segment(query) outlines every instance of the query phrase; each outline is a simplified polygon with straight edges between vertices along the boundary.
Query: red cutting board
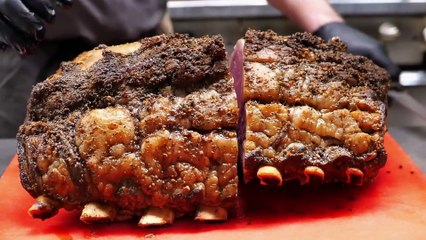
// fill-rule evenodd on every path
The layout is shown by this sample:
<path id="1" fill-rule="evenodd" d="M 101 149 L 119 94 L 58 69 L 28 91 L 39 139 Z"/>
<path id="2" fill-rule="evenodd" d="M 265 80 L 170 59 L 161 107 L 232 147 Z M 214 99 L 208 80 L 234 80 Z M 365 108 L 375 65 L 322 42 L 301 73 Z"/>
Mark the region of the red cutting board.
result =
<path id="1" fill-rule="evenodd" d="M 196 223 L 189 219 L 178 219 L 175 224 L 169 227 L 144 229 L 137 226 L 137 219 L 130 222 L 87 225 L 80 222 L 78 212 L 67 212 L 62 209 L 56 217 L 44 221 L 33 219 L 26 213 L 33 200 L 20 185 L 17 158 L 13 159 L 0 181 L 0 193 L 4 196 L 0 197 L 0 239 L 59 239 L 63 240 L 89 238 L 96 239 L 219 239 L 257 239 L 342 239 L 346 240 L 383 239 L 397 239 L 422 240 L 426 239 L 426 178 L 391 136 L 387 135 L 385 139 L 385 146 L 389 155 L 387 164 L 373 183 L 360 187 L 327 186 L 317 187 L 299 187 L 295 185 L 287 185 L 279 189 L 275 189 L 252 185 L 242 190 L 245 198 L 245 215 L 237 219 L 230 219 L 227 223 L 208 224 Z"/>

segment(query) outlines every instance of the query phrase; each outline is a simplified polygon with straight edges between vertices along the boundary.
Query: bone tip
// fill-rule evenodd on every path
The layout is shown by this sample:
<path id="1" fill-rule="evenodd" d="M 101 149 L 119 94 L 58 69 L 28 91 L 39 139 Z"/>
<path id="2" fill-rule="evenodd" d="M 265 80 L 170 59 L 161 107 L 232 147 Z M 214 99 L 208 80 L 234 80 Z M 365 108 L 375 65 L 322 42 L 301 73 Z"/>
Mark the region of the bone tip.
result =
<path id="1" fill-rule="evenodd" d="M 262 166 L 264 167 L 259 168 L 257 172 L 257 176 L 259 179 L 261 184 L 267 186 L 281 186 L 283 181 L 282 178 L 282 176 L 278 169 L 272 166 Z"/>
<path id="2" fill-rule="evenodd" d="M 172 210 L 165 208 L 153 207 L 148 210 L 144 216 L 142 216 L 138 224 L 139 226 L 144 227 L 162 226 L 167 225 L 173 224 L 174 218 L 174 214 Z"/>
<path id="3" fill-rule="evenodd" d="M 89 203 L 85 205 L 80 217 L 80 220 L 88 224 L 98 222 L 105 222 L 112 221 L 115 219 L 116 215 L 116 210 L 110 206 L 106 205 L 107 204 L 95 203 Z"/>
<path id="4" fill-rule="evenodd" d="M 363 185 L 363 182 L 364 174 L 360 169 L 356 168 L 347 168 L 346 171 L 347 179 L 347 183 L 349 184 L 353 184 L 359 186 Z"/>
<path id="5" fill-rule="evenodd" d="M 323 182 L 325 178 L 325 174 L 323 170 L 321 168 L 314 166 L 309 166 L 304 169 L 304 174 L 306 178 L 306 183 L 311 183 L 314 178 L 318 179 L 322 182 Z"/>
<path id="6" fill-rule="evenodd" d="M 198 210 L 195 217 L 195 221 L 206 222 L 219 222 L 226 221 L 227 219 L 227 210 L 221 207 L 220 207 L 201 206 Z"/>
<path id="7" fill-rule="evenodd" d="M 58 203 L 55 201 L 47 197 L 43 196 L 39 196 L 36 200 L 34 204 L 30 207 L 28 211 L 29 215 L 33 217 L 34 218 L 39 218 L 43 220 L 51 217 L 57 214 L 58 210 Z"/>

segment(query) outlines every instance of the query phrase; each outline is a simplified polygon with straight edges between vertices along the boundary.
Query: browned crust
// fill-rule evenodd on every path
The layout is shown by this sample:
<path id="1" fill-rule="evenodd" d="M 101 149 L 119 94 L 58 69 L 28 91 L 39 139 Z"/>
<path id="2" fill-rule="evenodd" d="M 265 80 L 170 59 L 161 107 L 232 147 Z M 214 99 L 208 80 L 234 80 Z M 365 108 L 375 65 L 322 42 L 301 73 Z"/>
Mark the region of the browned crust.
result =
<path id="1" fill-rule="evenodd" d="M 58 202 L 60 206 L 68 209 L 81 208 L 87 203 L 94 202 L 107 203 L 118 211 L 117 219 L 132 215 L 140 215 L 149 206 L 169 208 L 179 215 L 196 210 L 198 206 L 221 206 L 227 209 L 235 208 L 237 189 L 236 157 L 237 153 L 235 132 L 237 108 L 231 80 L 228 74 L 225 48 L 221 36 L 194 38 L 179 34 L 169 36 L 163 35 L 144 39 L 139 42 L 110 47 L 102 45 L 91 51 L 83 53 L 73 61 L 63 63 L 57 73 L 34 87 L 28 106 L 26 122 L 21 126 L 17 137 L 21 179 L 22 185 L 34 197 L 45 196 Z M 130 124 L 135 128 L 134 137 L 125 143 L 120 141 L 115 145 L 104 144 L 108 150 L 101 155 L 90 151 L 90 132 L 83 132 L 82 119 L 89 117 L 92 109 L 119 109 L 130 114 Z M 151 150 L 142 148 L 152 139 L 164 142 L 172 141 L 174 147 L 154 142 Z M 148 155 L 155 157 L 161 169 L 151 168 Z M 156 109 L 154 104 L 160 101 L 167 102 L 167 109 Z M 227 143 L 226 154 L 221 154 L 223 142 Z M 156 113 L 163 114 L 153 119 L 148 118 Z M 89 150 L 84 150 L 83 144 L 89 144 Z M 124 169 L 116 172 L 115 167 Z M 183 121 L 190 118 L 189 123 Z"/>
<path id="2" fill-rule="evenodd" d="M 172 36 L 163 35 L 142 40 L 136 43 L 111 47 L 103 46 L 82 54 L 71 62 L 63 63 L 58 73 L 34 87 L 27 111 L 27 117 L 18 134 L 18 147 L 21 181 L 25 189 L 34 197 L 45 196 L 67 209 L 82 208 L 86 203 L 103 202 L 116 209 L 120 219 L 132 215 L 140 215 L 149 206 L 169 208 L 177 214 L 192 212 L 199 207 L 222 207 L 228 209 L 235 207 L 237 194 L 237 151 L 236 134 L 238 109 L 228 71 L 224 44 L 220 36 L 193 38 L 177 34 Z M 255 177 L 258 169 L 263 166 L 275 166 L 284 181 L 295 179 L 305 183 L 306 167 L 320 167 L 326 175 L 322 178 L 327 182 L 348 181 L 347 172 L 355 173 L 367 180 L 373 179 L 386 161 L 386 153 L 383 146 L 383 135 L 386 131 L 385 118 L 386 93 L 389 87 L 389 75 L 366 58 L 348 54 L 343 43 L 338 40 L 327 42 L 304 32 L 288 36 L 278 36 L 271 31 L 259 32 L 250 30 L 246 35 L 246 70 L 254 63 L 260 63 L 274 69 L 297 72 L 275 89 L 250 83 L 250 71 L 246 71 L 246 89 L 256 89 L 253 94 L 246 93 L 248 105 L 258 109 L 274 104 L 282 104 L 289 111 L 303 105 L 322 113 L 328 113 L 341 109 L 347 109 L 351 117 L 356 118 L 363 132 L 374 137 L 374 144 L 359 152 L 350 152 L 347 145 L 328 139 L 307 142 L 301 136 L 320 137 L 306 130 L 299 129 L 290 121 L 284 121 L 277 116 L 269 116 L 270 120 L 281 124 L 266 147 L 252 139 L 256 146 L 245 153 L 245 180 Z M 127 114 L 122 120 L 131 124 L 132 132 L 112 143 L 107 141 L 100 143 L 106 150 L 99 153 L 91 144 L 98 142 L 91 134 L 98 130 L 82 126 L 82 119 L 92 120 L 93 109 L 122 111 Z M 312 96 L 329 97 L 327 88 L 321 87 L 330 82 L 342 83 L 334 90 L 348 94 L 340 97 L 332 104 L 312 101 Z M 375 118 L 363 113 L 380 115 L 375 124 L 363 123 L 364 116 Z M 273 58 L 264 58 L 258 54 L 265 47 L 277 55 Z M 297 88 L 297 82 L 307 77 L 314 79 L 304 88 Z M 266 156 L 268 146 L 275 151 L 274 157 Z M 289 146 L 295 142 L 304 144 Z"/>
<path id="3" fill-rule="evenodd" d="M 275 166 L 280 172 L 284 181 L 296 179 L 306 184 L 305 167 L 316 166 L 325 172 L 324 182 L 347 182 L 346 169 L 355 168 L 364 172 L 364 182 L 369 181 L 377 175 L 379 169 L 384 166 L 387 157 L 383 144 L 383 136 L 386 131 L 386 98 L 390 82 L 389 74 L 365 57 L 353 55 L 347 52 L 345 44 L 336 38 L 327 42 L 308 33 L 298 33 L 288 36 L 279 36 L 272 31 L 264 31 L 248 30 L 245 36 L 245 76 L 244 93 L 247 103 L 248 125 L 245 157 L 244 180 L 256 179 L 256 171 L 263 166 Z M 324 128 L 327 124 L 342 132 L 338 134 Z M 322 122 L 320 129 L 316 129 L 315 115 Z M 359 145 L 361 137 L 365 137 L 367 141 Z M 302 108 L 304 113 L 299 116 L 294 112 L 302 112 Z M 271 134 L 271 129 L 277 133 Z M 263 76 L 258 74 L 263 71 Z"/>
<path id="4" fill-rule="evenodd" d="M 128 54 L 122 54 L 119 50 L 102 45 L 91 51 L 82 54 L 74 61 L 62 63 L 60 71 L 46 81 L 35 86 L 32 92 L 28 108 L 27 119 L 31 121 L 42 120 L 51 120 L 56 117 L 61 117 L 77 110 L 100 108 L 119 103 L 124 105 L 133 100 L 142 100 L 147 92 L 155 92 L 167 85 L 178 86 L 191 86 L 196 87 L 205 83 L 219 80 L 227 74 L 226 61 L 226 54 L 222 38 L 218 36 L 197 38 L 191 38 L 180 34 L 176 34 L 172 36 L 162 35 L 141 40 L 139 49 L 135 49 L 135 45 L 128 45 L 133 51 Z M 102 57 L 98 61 L 96 56 L 91 58 L 94 54 Z M 85 63 L 90 66 L 86 70 Z"/>

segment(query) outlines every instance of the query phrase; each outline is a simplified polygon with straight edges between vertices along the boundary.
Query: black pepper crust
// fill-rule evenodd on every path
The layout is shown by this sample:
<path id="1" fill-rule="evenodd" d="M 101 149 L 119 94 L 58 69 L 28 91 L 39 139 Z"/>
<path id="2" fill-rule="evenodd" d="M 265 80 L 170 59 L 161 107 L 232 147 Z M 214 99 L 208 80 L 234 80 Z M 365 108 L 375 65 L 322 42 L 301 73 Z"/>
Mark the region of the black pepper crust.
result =
<path id="1" fill-rule="evenodd" d="M 244 38 L 246 42 L 244 52 L 245 50 L 246 61 L 253 61 L 251 57 L 258 51 L 266 47 L 274 51 L 278 56 L 278 63 L 284 65 L 299 65 L 306 66 L 319 65 L 322 71 L 317 71 L 318 77 L 318 81 L 324 82 L 335 81 L 344 81 L 350 87 L 358 87 L 363 86 L 374 91 L 377 95 L 378 99 L 385 102 L 390 85 L 390 75 L 386 70 L 376 65 L 369 59 L 363 56 L 359 56 L 348 53 L 346 45 L 339 38 L 335 38 L 327 42 L 320 38 L 311 34 L 299 32 L 288 36 L 280 36 L 271 30 L 265 31 L 258 31 L 249 29 L 246 33 Z M 313 71 L 308 74 L 316 74 Z"/>
<path id="2" fill-rule="evenodd" d="M 136 47 L 123 45 L 124 53 L 102 45 L 70 62 L 63 63 L 57 73 L 34 87 L 27 109 L 27 116 L 17 135 L 21 182 L 25 189 L 34 197 L 45 196 L 57 202 L 59 207 L 70 209 L 80 209 L 88 202 L 101 202 L 113 207 L 119 212 L 117 219 L 124 219 L 133 215 L 141 215 L 150 206 L 169 208 L 178 215 L 192 212 L 200 206 L 220 206 L 229 210 L 236 206 L 237 190 L 237 160 L 238 148 L 236 136 L 238 113 L 236 98 L 229 73 L 223 40 L 219 36 L 192 38 L 179 34 L 171 36 L 162 35 L 141 40 Z M 248 116 L 248 135 L 245 147 L 244 171 L 245 181 L 254 178 L 260 166 L 274 166 L 281 172 L 284 181 L 295 179 L 306 184 L 306 167 L 320 167 L 325 173 L 325 182 L 348 181 L 347 168 L 360 169 L 364 174 L 362 179 L 349 179 L 356 183 L 373 179 L 386 161 L 386 153 L 383 146 L 383 136 L 385 132 L 386 96 L 389 86 L 389 75 L 366 58 L 347 54 L 345 45 L 337 39 L 327 42 L 306 33 L 299 33 L 289 36 L 278 36 L 272 31 L 261 32 L 250 30 L 246 33 L 245 58 L 245 91 Z M 318 130 L 315 124 L 318 119 L 344 129 L 341 135 L 335 136 L 326 129 Z M 262 79 L 259 75 L 260 65 L 278 73 L 276 77 Z M 370 144 L 360 141 L 364 138 Z M 353 132 L 345 130 L 355 128 Z"/>
<path id="3" fill-rule="evenodd" d="M 192 212 L 201 206 L 220 206 L 226 209 L 233 209 L 236 204 L 237 188 L 236 157 L 237 151 L 235 134 L 237 114 L 237 107 L 231 80 L 228 73 L 225 47 L 221 36 L 193 38 L 181 34 L 164 35 L 143 39 L 131 45 L 122 45 L 119 50 L 102 45 L 81 55 L 71 62 L 63 62 L 57 73 L 35 86 L 32 92 L 27 109 L 27 116 L 17 135 L 21 180 L 22 185 L 33 197 L 44 196 L 58 202 L 58 206 L 68 209 L 81 209 L 86 203 L 93 202 L 107 203 L 119 212 L 117 219 L 124 219 L 134 215 L 140 215 L 150 206 L 169 208 L 178 215 Z"/>
<path id="4" fill-rule="evenodd" d="M 248 30 L 244 38 L 245 42 L 244 50 L 245 60 L 244 66 L 245 74 L 244 94 L 247 106 L 247 134 L 244 176 L 245 180 L 255 179 L 257 170 L 263 166 L 274 166 L 281 172 L 283 181 L 297 179 L 303 184 L 309 181 L 304 171 L 306 167 L 319 167 L 324 173 L 324 182 L 349 182 L 346 169 L 360 169 L 364 176 L 359 181 L 367 182 L 373 179 L 386 162 L 387 157 L 383 143 L 383 137 L 386 131 L 386 109 L 390 78 L 389 74 L 366 57 L 352 55 L 348 53 L 345 44 L 337 38 L 327 41 L 307 33 L 298 33 L 288 36 L 278 36 L 274 31 L 264 31 Z"/>
<path id="5" fill-rule="evenodd" d="M 141 45 L 138 50 L 126 55 L 109 51 L 106 46 L 102 45 L 94 49 L 102 50 L 102 58 L 87 70 L 81 68 L 77 62 L 63 62 L 59 71 L 60 78 L 56 75 L 37 85 L 33 89 L 28 107 L 27 120 L 50 120 L 56 117 L 62 117 L 70 112 L 92 108 L 102 108 L 118 102 L 125 104 L 129 101 L 137 98 L 142 99 L 147 92 L 155 92 L 165 86 L 182 86 L 195 89 L 206 83 L 210 83 L 220 80 L 227 72 L 226 53 L 222 38 L 218 36 L 199 38 L 192 38 L 178 33 L 172 36 L 162 35 L 141 40 Z"/>

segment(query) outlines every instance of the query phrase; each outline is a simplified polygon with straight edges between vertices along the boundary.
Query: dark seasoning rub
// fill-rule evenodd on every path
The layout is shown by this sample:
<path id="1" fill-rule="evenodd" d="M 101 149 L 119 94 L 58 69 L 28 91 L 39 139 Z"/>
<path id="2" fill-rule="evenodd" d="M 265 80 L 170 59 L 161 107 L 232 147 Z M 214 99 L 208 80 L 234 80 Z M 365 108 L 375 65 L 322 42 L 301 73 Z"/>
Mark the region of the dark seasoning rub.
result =
<path id="1" fill-rule="evenodd" d="M 330 182 L 339 181 L 360 185 L 374 178 L 386 161 L 386 154 L 383 144 L 383 136 L 386 131 L 386 96 L 389 86 L 389 75 L 385 70 L 375 65 L 368 58 L 347 54 L 345 45 L 337 39 L 326 42 L 310 34 L 297 33 L 290 36 L 278 36 L 272 31 L 261 32 L 250 30 L 246 33 L 244 47 L 245 63 L 244 94 L 247 110 L 247 130 L 245 146 L 245 162 L 244 177 L 245 181 L 258 177 L 260 173 L 258 169 L 264 166 L 272 166 L 278 170 L 275 174 L 275 183 L 279 184 L 283 181 L 296 179 L 303 183 L 311 181 Z"/>
<path id="2" fill-rule="evenodd" d="M 228 211 L 236 209 L 238 188 L 237 165 L 238 152 L 243 155 L 243 181 L 258 180 L 265 185 L 279 185 L 288 180 L 298 180 L 303 184 L 310 182 L 343 182 L 360 185 L 374 178 L 386 161 L 386 153 L 383 146 L 383 135 L 386 130 L 386 95 L 389 85 L 389 75 L 367 59 L 348 54 L 343 43 L 338 40 L 326 42 L 307 33 L 300 33 L 289 36 L 278 36 L 271 31 L 261 32 L 249 30 L 245 37 L 244 56 L 244 73 L 243 92 L 247 116 L 240 115 L 233 83 L 230 75 L 223 39 L 219 36 L 192 38 L 179 34 L 168 36 L 162 35 L 127 44 L 112 47 L 100 46 L 79 56 L 73 61 L 64 63 L 54 75 L 34 87 L 27 111 L 27 117 L 18 134 L 18 150 L 22 185 L 37 201 L 29 210 L 32 216 L 44 219 L 55 215 L 58 209 L 82 209 L 81 220 L 89 222 L 123 220 L 142 215 L 139 225 L 144 226 L 171 224 L 175 216 L 195 213 L 195 220 L 206 221 L 226 220 Z M 237 132 L 247 122 L 245 149 L 238 149 Z"/>
<path id="3" fill-rule="evenodd" d="M 72 62 L 64 63 L 57 73 L 34 88 L 28 108 L 28 116 L 18 135 L 22 185 L 35 197 L 43 195 L 54 200 L 60 206 L 68 209 L 79 208 L 90 202 L 105 203 L 117 210 L 111 220 L 127 218 L 133 215 L 141 215 L 150 206 L 171 209 L 177 215 L 193 211 L 202 206 L 230 209 L 235 207 L 237 192 L 236 158 L 237 150 L 235 135 L 237 109 L 231 81 L 227 69 L 226 54 L 222 39 L 218 36 L 197 38 L 177 34 L 173 36 L 160 36 L 151 38 L 126 46 L 120 51 L 101 46 L 94 51 L 82 55 Z M 94 56 L 100 59 L 91 65 L 86 65 Z"/>

